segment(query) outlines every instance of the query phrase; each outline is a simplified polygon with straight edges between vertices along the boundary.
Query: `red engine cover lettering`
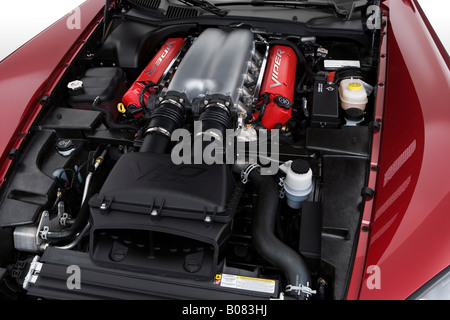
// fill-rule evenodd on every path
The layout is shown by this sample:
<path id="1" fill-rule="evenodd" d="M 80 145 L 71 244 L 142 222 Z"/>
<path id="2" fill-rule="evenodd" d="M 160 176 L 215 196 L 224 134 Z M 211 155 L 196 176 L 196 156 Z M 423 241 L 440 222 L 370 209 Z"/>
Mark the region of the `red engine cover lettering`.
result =
<path id="1" fill-rule="evenodd" d="M 171 67 L 172 63 L 180 51 L 184 44 L 184 39 L 180 38 L 170 38 L 165 43 L 136 80 L 127 92 L 122 99 L 123 104 L 128 108 L 129 106 L 140 107 L 140 101 L 139 101 L 141 92 L 147 83 L 151 82 L 158 84 L 167 70 Z M 147 91 L 144 95 L 144 102 L 146 102 L 151 93 Z"/>
<path id="2" fill-rule="evenodd" d="M 291 118 L 292 112 L 292 107 L 286 104 L 286 98 L 292 103 L 294 95 L 295 80 L 297 64 L 297 58 L 293 49 L 287 46 L 281 46 L 277 45 L 271 48 L 262 86 L 261 89 L 261 95 L 266 93 L 270 94 L 270 100 L 265 109 L 262 119 L 262 123 L 264 127 L 270 130 L 279 124 L 283 125 Z"/>

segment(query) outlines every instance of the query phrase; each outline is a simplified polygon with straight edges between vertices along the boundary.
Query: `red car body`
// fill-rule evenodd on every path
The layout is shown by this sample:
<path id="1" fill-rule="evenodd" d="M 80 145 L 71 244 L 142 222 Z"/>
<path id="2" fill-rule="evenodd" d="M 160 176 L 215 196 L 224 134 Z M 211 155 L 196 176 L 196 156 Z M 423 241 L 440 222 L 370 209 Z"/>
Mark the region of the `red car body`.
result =
<path id="1" fill-rule="evenodd" d="M 405 299 L 450 264 L 450 239 L 447 228 L 450 224 L 450 171 L 447 166 L 450 155 L 450 106 L 450 85 L 449 58 L 433 31 L 417 2 L 412 0 L 389 0 L 382 3 L 383 19 L 382 40 L 378 94 L 376 105 L 376 118 L 380 125 L 380 130 L 375 132 L 373 139 L 371 169 L 368 184 L 375 192 L 374 197 L 366 200 L 347 299 Z M 82 16 L 81 29 L 68 30 L 65 17 L 30 41 L 0 63 L 0 95 L 3 99 L 0 144 L 1 155 L 0 184 L 4 182 L 13 157 L 45 102 L 45 97 L 50 95 L 66 69 L 103 17 L 104 0 L 89 0 L 81 6 Z M 370 266 L 377 266 L 380 271 L 380 287 L 371 289 L 367 284 L 371 275 Z"/>

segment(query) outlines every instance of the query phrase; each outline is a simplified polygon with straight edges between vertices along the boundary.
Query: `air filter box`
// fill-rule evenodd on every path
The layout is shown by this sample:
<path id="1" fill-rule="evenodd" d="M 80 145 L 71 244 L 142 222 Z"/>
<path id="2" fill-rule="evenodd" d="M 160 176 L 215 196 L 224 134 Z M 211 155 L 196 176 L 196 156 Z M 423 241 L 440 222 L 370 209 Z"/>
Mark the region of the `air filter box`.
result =
<path id="1" fill-rule="evenodd" d="M 201 279 L 210 279 L 216 271 L 219 255 L 230 234 L 232 219 L 241 194 L 227 165 L 208 165 L 204 164 L 192 165 L 174 165 L 169 154 L 137 153 L 129 153 L 123 155 L 116 164 L 99 192 L 90 199 L 92 225 L 90 251 L 92 261 L 98 265 L 130 270 L 138 270 L 143 272 Z"/>

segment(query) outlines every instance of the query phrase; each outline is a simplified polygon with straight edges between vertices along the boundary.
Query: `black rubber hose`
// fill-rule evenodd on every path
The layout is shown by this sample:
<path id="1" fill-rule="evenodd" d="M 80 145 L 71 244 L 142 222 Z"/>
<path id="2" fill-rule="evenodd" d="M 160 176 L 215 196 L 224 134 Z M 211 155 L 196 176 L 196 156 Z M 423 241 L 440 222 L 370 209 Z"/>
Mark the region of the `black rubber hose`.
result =
<path id="1" fill-rule="evenodd" d="M 275 235 L 275 225 L 278 208 L 279 198 L 279 187 L 271 175 L 261 175 L 259 169 L 253 169 L 248 178 L 258 195 L 252 223 L 252 232 L 253 242 L 257 251 L 266 261 L 280 269 L 285 275 L 289 285 L 311 287 L 311 273 L 303 258 L 295 251 L 290 247 L 278 239 Z M 298 298 L 306 298 L 306 296 L 298 296 Z"/>
<path id="2" fill-rule="evenodd" d="M 266 108 L 270 101 L 270 95 L 269 93 L 265 93 L 261 96 L 263 96 L 263 99 L 259 113 L 258 119 L 256 119 L 256 121 L 261 122 Z"/>
<path id="3" fill-rule="evenodd" d="M 277 45 L 288 46 L 292 48 L 296 54 L 298 60 L 307 74 L 311 79 L 315 79 L 315 74 L 308 65 L 306 59 L 298 47 L 293 43 L 287 40 L 277 39 L 279 40 L 273 40 L 269 42 L 269 45 Z"/>
<path id="4" fill-rule="evenodd" d="M 177 129 L 182 127 L 184 120 L 184 109 L 170 102 L 166 102 L 154 110 L 150 117 L 149 125 L 147 130 L 156 129 L 153 131 L 147 131 L 139 152 L 164 153 L 165 154 L 171 141 L 170 135 Z"/>
<path id="5" fill-rule="evenodd" d="M 87 190 L 86 198 L 84 200 L 81 206 L 77 216 L 73 219 L 70 227 L 66 229 L 56 232 L 47 232 L 47 239 L 51 241 L 72 240 L 81 230 L 86 224 L 88 220 L 89 216 L 90 208 L 88 199 L 91 192 L 92 184 L 90 184 Z M 104 157 L 107 151 L 107 148 L 99 157 Z M 95 172 L 95 167 L 91 170 L 91 174 Z M 108 145 L 108 149 L 111 147 Z"/>
<path id="6" fill-rule="evenodd" d="M 113 119 L 113 115 L 111 111 L 106 109 L 101 108 L 99 107 L 100 101 L 101 103 L 100 97 L 96 97 L 92 105 L 92 110 L 101 112 L 102 113 L 106 115 L 106 123 L 108 127 L 109 128 L 115 130 L 113 129 L 120 130 L 128 130 L 136 132 L 140 129 L 138 127 L 131 124 L 123 124 L 115 123 Z"/>
<path id="7" fill-rule="evenodd" d="M 84 201 L 77 216 L 72 225 L 68 228 L 58 232 L 47 232 L 47 239 L 52 241 L 69 240 L 73 239 L 76 235 L 81 229 L 81 227 L 85 225 L 89 215 L 89 201 Z"/>
<path id="8" fill-rule="evenodd" d="M 147 106 L 145 100 L 145 93 L 149 88 L 153 86 L 157 86 L 151 81 L 145 85 L 141 91 L 139 98 L 139 99 L 143 114 L 148 114 Z"/>

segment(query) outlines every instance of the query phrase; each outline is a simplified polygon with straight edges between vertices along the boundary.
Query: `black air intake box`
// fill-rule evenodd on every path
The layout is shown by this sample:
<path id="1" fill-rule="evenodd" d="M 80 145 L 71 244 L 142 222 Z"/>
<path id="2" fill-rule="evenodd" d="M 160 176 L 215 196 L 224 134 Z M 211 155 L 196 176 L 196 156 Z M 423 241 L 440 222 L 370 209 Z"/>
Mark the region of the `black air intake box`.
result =
<path id="1" fill-rule="evenodd" d="M 122 156 L 114 167 L 104 184 L 100 192 L 90 199 L 92 225 L 91 234 L 91 258 L 95 264 L 159 274 L 168 274 L 206 280 L 213 276 L 218 260 L 219 252 L 229 235 L 233 216 L 240 196 L 241 188 L 236 186 L 234 179 L 227 165 L 174 165 L 169 155 L 146 153 L 130 153 Z"/>

